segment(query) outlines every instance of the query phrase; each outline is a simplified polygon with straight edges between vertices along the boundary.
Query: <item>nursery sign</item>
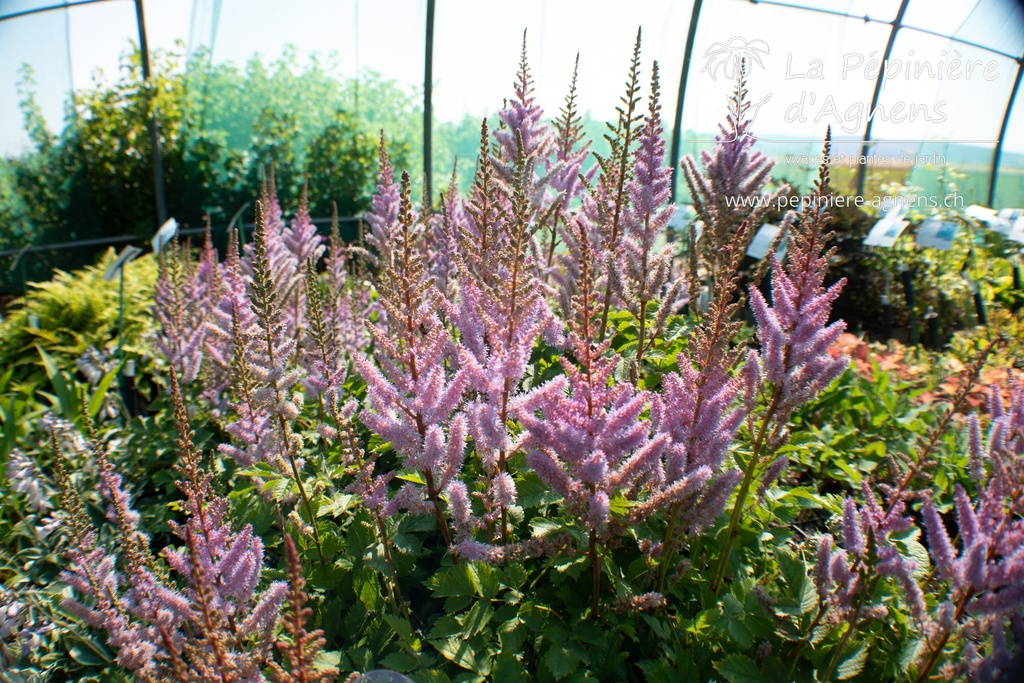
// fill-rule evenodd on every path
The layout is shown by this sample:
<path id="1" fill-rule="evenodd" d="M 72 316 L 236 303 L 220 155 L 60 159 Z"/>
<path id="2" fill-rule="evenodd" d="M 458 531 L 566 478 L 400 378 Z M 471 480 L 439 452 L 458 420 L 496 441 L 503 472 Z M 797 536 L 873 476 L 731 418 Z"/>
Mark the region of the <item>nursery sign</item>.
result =
<path id="1" fill-rule="evenodd" d="M 996 210 L 978 205 L 971 205 L 964 210 L 964 216 L 974 219 L 993 231 L 1003 235 L 1008 235 L 1011 230 L 1011 221 L 1004 217 L 1003 212 L 997 213 Z"/>
<path id="2" fill-rule="evenodd" d="M 902 221 L 894 219 L 882 219 L 875 224 L 863 242 L 864 246 L 873 246 L 885 248 L 892 248 L 898 238 L 909 224 L 909 221 Z"/>
<path id="3" fill-rule="evenodd" d="M 780 226 L 766 223 L 759 230 L 751 242 L 746 252 L 746 255 L 757 260 L 761 260 L 766 257 L 773 242 L 777 237 L 781 229 Z M 777 255 L 780 259 L 785 251 L 785 238 L 782 239 L 777 249 Z"/>
<path id="4" fill-rule="evenodd" d="M 927 219 L 920 224 L 917 231 L 916 242 L 919 246 L 947 251 L 951 249 L 959 226 L 957 222 L 949 221 L 942 221 L 935 219 Z"/>

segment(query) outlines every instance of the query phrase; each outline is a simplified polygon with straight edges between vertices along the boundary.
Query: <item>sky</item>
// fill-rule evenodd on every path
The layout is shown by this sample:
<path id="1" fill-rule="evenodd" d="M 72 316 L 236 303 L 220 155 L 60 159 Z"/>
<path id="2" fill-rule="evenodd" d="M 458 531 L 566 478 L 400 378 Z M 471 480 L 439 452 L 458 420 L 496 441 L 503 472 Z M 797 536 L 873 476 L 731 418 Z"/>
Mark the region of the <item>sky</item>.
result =
<path id="1" fill-rule="evenodd" d="M 515 3 L 474 0 L 436 0 L 433 114 L 444 122 L 494 113 L 511 94 L 524 28 L 540 104 L 554 116 L 562 103 L 579 52 L 579 107 L 599 119 L 614 119 L 638 25 L 643 28 L 642 80 L 646 94 L 652 60 L 658 60 L 661 72 L 663 117 L 670 122 L 674 114 L 683 52 L 692 9 L 690 0 L 519 0 Z M 705 0 L 698 24 L 683 119 L 689 142 L 706 138 L 724 114 L 737 54 L 748 56 L 750 99 L 758 107 L 754 130 L 766 141 L 797 138 L 818 140 L 829 123 L 837 136 L 862 137 L 875 84 L 871 64 L 880 59 L 890 31 L 887 24 L 741 0 Z M 340 76 L 354 76 L 370 68 L 415 90 L 422 87 L 426 1 L 420 0 L 144 0 L 151 49 L 212 47 L 214 60 L 242 63 L 256 52 L 272 60 L 293 44 L 302 58 L 315 51 L 334 55 Z M 960 140 L 994 146 L 1018 65 L 1012 59 L 906 28 L 898 34 L 872 126 L 874 136 L 897 140 Z M 109 0 L 0 22 L 0 154 L 17 154 L 28 148 L 18 108 L 18 70 L 24 62 L 33 66 L 40 100 L 50 127 L 60 128 L 68 89 L 117 75 L 118 61 L 138 35 L 133 0 Z M 931 31 L 960 34 L 1019 55 L 1024 46 L 1024 15 L 1011 0 L 911 0 L 904 23 Z M 899 0 L 794 0 L 790 2 L 889 21 L 894 17 Z M 1024 152 L 1024 104 L 1014 112 L 1005 149 Z M 35 0 L 0 0 L 0 15 L 33 4 L 50 4 Z"/>

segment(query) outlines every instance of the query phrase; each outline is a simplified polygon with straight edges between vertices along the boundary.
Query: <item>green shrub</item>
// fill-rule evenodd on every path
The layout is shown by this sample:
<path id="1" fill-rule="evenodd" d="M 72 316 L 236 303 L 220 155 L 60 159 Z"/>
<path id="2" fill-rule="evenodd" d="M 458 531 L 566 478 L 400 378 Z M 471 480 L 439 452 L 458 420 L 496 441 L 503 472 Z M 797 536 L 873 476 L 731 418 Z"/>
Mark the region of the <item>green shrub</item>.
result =
<path id="1" fill-rule="evenodd" d="M 30 283 L 30 293 L 13 301 L 8 317 L 0 324 L 0 368 L 15 367 L 26 374 L 39 365 L 38 346 L 54 357 L 62 367 L 74 367 L 75 360 L 90 346 L 102 351 L 116 347 L 119 328 L 119 280 L 103 281 L 103 275 L 116 256 L 115 250 L 109 249 L 97 264 L 72 272 L 58 271 L 50 282 Z M 131 353 L 143 353 L 145 349 L 143 338 L 153 325 L 150 309 L 152 302 L 152 290 L 156 277 L 156 261 L 150 254 L 137 259 L 126 267 L 124 282 L 124 348 Z M 29 327 L 29 316 L 38 316 L 38 328 Z"/>

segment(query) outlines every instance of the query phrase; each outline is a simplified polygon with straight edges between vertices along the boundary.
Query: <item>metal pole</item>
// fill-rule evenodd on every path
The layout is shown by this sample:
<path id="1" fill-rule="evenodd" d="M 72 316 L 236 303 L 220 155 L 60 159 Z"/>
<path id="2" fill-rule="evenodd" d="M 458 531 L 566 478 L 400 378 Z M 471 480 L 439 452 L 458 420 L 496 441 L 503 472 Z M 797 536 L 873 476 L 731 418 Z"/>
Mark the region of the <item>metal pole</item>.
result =
<path id="1" fill-rule="evenodd" d="M 1024 55 L 1017 60 L 1018 66 L 1016 77 L 1010 94 L 994 152 L 988 195 L 988 207 L 994 207 L 998 171 L 1001 161 L 1002 148 L 1012 110 L 1018 93 L 1024 71 Z"/>
<path id="2" fill-rule="evenodd" d="M 425 46 L 423 124 L 423 152 L 425 195 L 431 202 L 432 194 L 431 172 L 432 166 L 432 146 L 431 142 L 432 124 L 432 64 L 435 6 L 435 0 L 427 0 L 427 8 Z"/>
<path id="3" fill-rule="evenodd" d="M 162 225 L 168 219 L 167 212 L 163 164 L 159 125 L 156 107 L 152 102 L 152 94 L 150 88 L 151 71 L 143 5 L 143 0 L 134 0 L 138 27 L 141 65 L 145 86 L 146 101 L 149 106 L 150 114 L 149 124 L 151 141 L 157 225 Z"/>
<path id="4" fill-rule="evenodd" d="M 671 196 L 675 202 L 682 132 L 681 127 L 684 101 L 695 36 L 702 0 L 694 0 L 684 51 L 684 55 L 681 69 L 679 87 L 676 105 L 671 146 Z"/>
<path id="5" fill-rule="evenodd" d="M 119 284 L 119 327 L 117 353 L 118 361 L 123 360 L 123 339 L 125 323 L 124 322 L 124 274 L 125 264 L 120 267 Z"/>
<path id="6" fill-rule="evenodd" d="M 863 195 L 866 181 L 867 167 L 866 159 L 871 141 L 871 133 L 874 119 L 872 115 L 878 104 L 882 88 L 885 70 L 884 66 L 889 60 L 898 31 L 902 26 L 902 20 L 910 0 L 902 0 L 896 16 L 891 25 L 892 27 L 885 49 L 875 86 L 868 114 L 868 120 L 866 126 L 861 152 L 862 161 L 859 165 L 857 175 L 856 192 L 859 197 Z"/>

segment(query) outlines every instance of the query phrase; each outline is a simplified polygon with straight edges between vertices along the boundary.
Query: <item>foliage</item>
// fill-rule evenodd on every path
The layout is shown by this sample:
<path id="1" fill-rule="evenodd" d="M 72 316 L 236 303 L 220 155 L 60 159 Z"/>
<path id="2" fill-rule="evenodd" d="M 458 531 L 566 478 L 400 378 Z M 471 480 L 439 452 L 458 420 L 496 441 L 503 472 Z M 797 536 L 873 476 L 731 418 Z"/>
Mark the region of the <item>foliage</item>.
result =
<path id="1" fill-rule="evenodd" d="M 290 205 L 297 200 L 306 175 L 318 199 L 313 215 L 329 216 L 333 200 L 344 217 L 366 210 L 372 188 L 374 149 L 371 141 L 384 125 L 399 139 L 393 150 L 403 164 L 409 163 L 414 138 L 418 137 L 415 101 L 395 84 L 369 72 L 357 81 L 338 79 L 331 66 L 315 56 L 301 69 L 294 51 L 267 65 L 254 58 L 244 67 L 212 63 L 205 52 L 184 59 L 179 53 L 151 53 L 152 75 L 149 84 L 143 82 L 138 51 L 123 57 L 118 78 L 75 91 L 62 132 L 47 131 L 36 98 L 32 72 L 26 68 L 19 92 L 32 150 L 20 157 L 0 160 L 0 216 L 8 227 L 0 238 L 0 248 L 18 248 L 29 242 L 36 245 L 108 236 L 151 235 L 156 223 L 150 121 L 154 116 L 159 127 L 168 212 L 184 227 L 201 225 L 207 213 L 217 224 L 227 224 L 239 209 L 249 205 L 250 188 L 258 185 L 264 169 L 274 164 L 288 184 L 278 189 Z M 34 274 L 46 271 L 43 266 L 74 267 L 88 259 L 88 253 L 67 252 L 25 256 Z"/>
<path id="2" fill-rule="evenodd" d="M 51 281 L 30 284 L 31 292 L 11 302 L 7 316 L 0 324 L 0 366 L 15 369 L 17 380 L 26 379 L 32 368 L 38 366 L 39 347 L 55 358 L 55 363 L 64 368 L 71 368 L 90 347 L 108 356 L 114 351 L 114 340 L 119 339 L 120 309 L 119 277 L 109 281 L 102 280 L 104 273 L 118 255 L 110 248 L 96 264 L 71 272 L 58 271 Z M 134 356 L 146 354 L 148 346 L 142 339 L 153 329 L 152 317 L 149 313 L 156 276 L 155 262 L 151 256 L 142 256 L 126 266 L 124 281 L 124 335 L 120 337 L 126 352 Z M 37 320 L 35 328 L 29 324 Z"/>

